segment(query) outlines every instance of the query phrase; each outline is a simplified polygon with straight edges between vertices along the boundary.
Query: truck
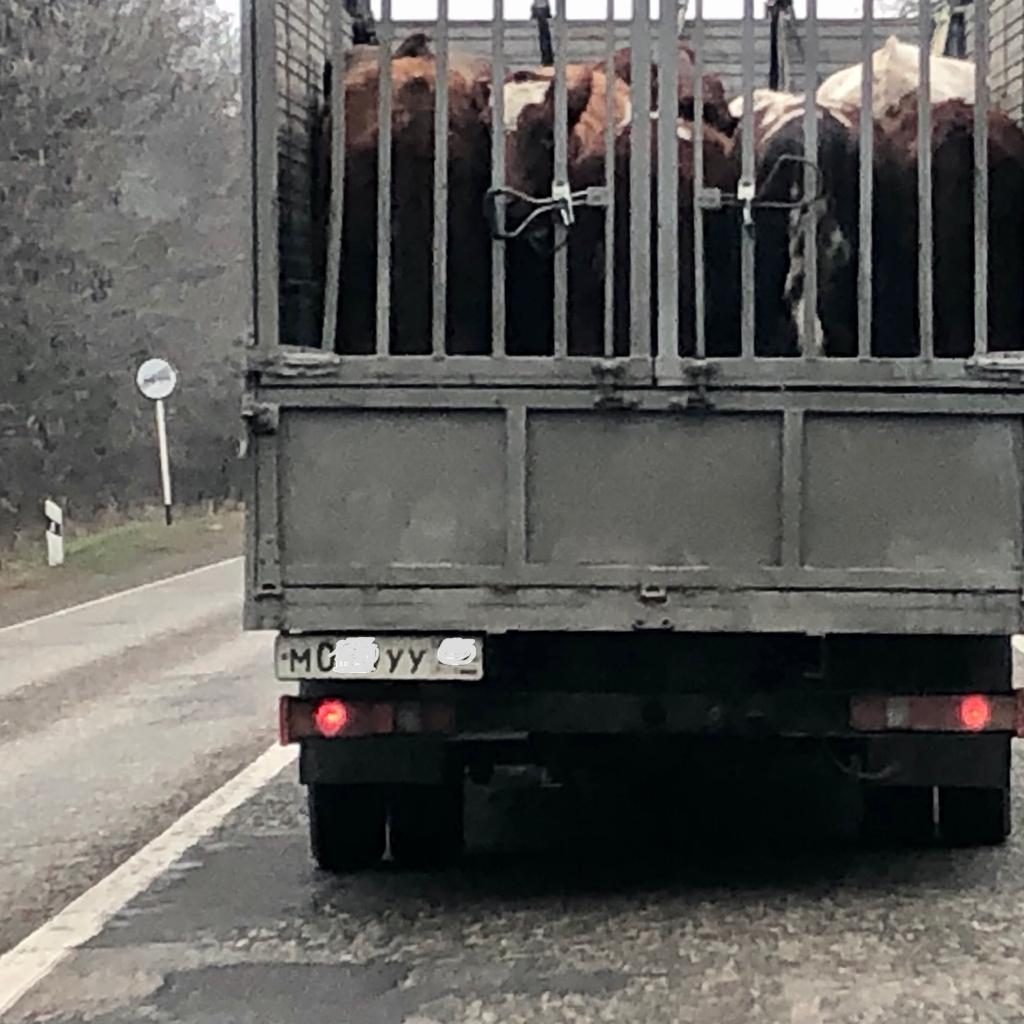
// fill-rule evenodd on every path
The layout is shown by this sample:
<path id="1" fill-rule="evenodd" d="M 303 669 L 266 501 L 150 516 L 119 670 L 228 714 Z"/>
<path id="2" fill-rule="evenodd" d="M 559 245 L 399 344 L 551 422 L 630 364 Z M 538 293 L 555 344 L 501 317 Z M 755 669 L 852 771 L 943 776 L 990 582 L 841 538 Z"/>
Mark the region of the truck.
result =
<path id="1" fill-rule="evenodd" d="M 885 285 L 872 261 L 871 118 L 863 118 L 854 341 L 852 358 L 832 358 L 810 343 L 784 357 L 760 353 L 755 342 L 760 225 L 767 223 L 754 143 L 754 89 L 769 84 L 764 59 L 772 52 L 772 80 L 805 96 L 806 155 L 794 161 L 808 197 L 817 187 L 815 95 L 840 42 L 865 63 L 894 27 L 872 17 L 838 23 L 774 15 L 723 23 L 637 2 L 629 18 L 580 23 L 534 7 L 553 59 L 545 71 L 554 111 L 551 194 L 509 197 L 506 145 L 491 145 L 486 210 L 489 283 L 481 303 L 489 325 L 482 352 L 450 352 L 452 294 L 478 279 L 452 273 L 449 106 L 446 89 L 434 95 L 427 275 L 421 347 L 393 352 L 395 303 L 411 301 L 391 221 L 405 216 L 391 188 L 407 157 L 396 158 L 391 60 L 411 29 L 429 34 L 435 81 L 446 81 L 460 43 L 485 61 L 490 83 L 504 83 L 518 66 L 538 63 L 531 22 L 450 22 L 445 0 L 431 23 L 402 27 L 384 0 L 373 24 L 335 0 L 246 0 L 243 12 L 244 109 L 250 149 L 254 337 L 245 372 L 247 492 L 244 627 L 275 632 L 275 673 L 296 688 L 280 699 L 280 742 L 298 744 L 314 860 L 325 871 L 363 870 L 386 854 L 411 866 L 448 863 L 464 848 L 464 783 L 506 765 L 538 765 L 557 779 L 593 765 L 657 764 L 656 772 L 684 772 L 694 751 L 814 746 L 856 778 L 864 830 L 901 842 L 1000 844 L 1010 832 L 1010 742 L 1024 733 L 1024 702 L 1013 686 L 1011 637 L 1021 631 L 1024 578 L 1024 381 L 1018 344 L 991 351 L 987 269 L 996 195 L 983 172 L 959 199 L 977 212 L 968 247 L 975 260 L 965 355 L 939 356 L 935 305 L 922 301 L 914 313 L 918 350 L 893 356 L 874 352 L 870 314 Z M 574 61 L 610 71 L 624 44 L 630 53 L 631 167 L 622 184 L 632 212 L 627 237 L 616 236 L 616 188 L 571 191 L 566 114 Z M 655 75 L 667 94 L 680 77 L 680 31 L 693 58 L 693 82 L 716 70 L 746 99 L 737 130 L 735 191 L 708 188 L 698 159 L 689 196 L 676 173 L 684 131 L 653 109 Z M 718 353 L 707 299 L 720 270 L 699 255 L 690 266 L 676 259 L 684 227 L 697 254 L 726 206 L 736 227 L 738 352 Z M 378 69 L 375 195 L 346 182 L 345 96 L 352 50 Z M 571 352 L 571 237 L 587 216 L 601 218 L 604 240 L 598 352 Z M 1012 48 L 1013 1 L 1003 0 L 998 26 L 982 4 L 972 14 L 975 157 L 984 168 L 993 94 L 989 42 Z M 543 263 L 551 350 L 512 355 L 510 279 Z M 924 176 L 917 206 L 922 243 L 903 255 L 923 296 L 932 294 L 940 233 Z M 368 348 L 348 352 L 337 328 L 356 273 L 375 287 Z M 532 206 L 556 245 L 530 249 L 504 219 L 516 198 Z M 802 201 L 781 214 L 817 253 L 818 205 Z M 344 225 L 375 211 L 377 245 L 347 254 Z M 804 342 L 814 334 L 817 278 L 810 271 L 794 315 Z M 929 62 L 934 24 L 926 4 L 918 18 L 901 24 Z M 623 297 L 612 278 L 626 280 L 625 351 L 612 337 Z M 683 293 L 692 304 L 692 347 L 679 344 Z M 492 134 L 500 136 L 506 93 L 491 89 Z M 689 132 L 704 132 L 699 96 Z M 329 142 L 322 113 L 334 112 Z"/>

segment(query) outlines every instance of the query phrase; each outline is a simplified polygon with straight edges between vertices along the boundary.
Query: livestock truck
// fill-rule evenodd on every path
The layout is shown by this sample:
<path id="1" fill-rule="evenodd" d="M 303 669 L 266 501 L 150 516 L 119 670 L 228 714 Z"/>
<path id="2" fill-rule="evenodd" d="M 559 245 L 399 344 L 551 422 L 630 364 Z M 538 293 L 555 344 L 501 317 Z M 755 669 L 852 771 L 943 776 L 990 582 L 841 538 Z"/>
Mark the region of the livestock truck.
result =
<path id="1" fill-rule="evenodd" d="M 991 845 L 1010 832 L 1010 741 L 1024 732 L 1024 703 L 1013 688 L 1011 638 L 1022 629 L 1024 389 L 1013 324 L 990 281 L 1018 258 L 997 173 L 970 173 L 1010 130 L 989 111 L 1002 99 L 991 43 L 1019 53 L 1020 4 L 971 12 L 975 94 L 965 109 L 968 177 L 951 198 L 945 157 L 919 142 L 905 152 L 914 184 L 896 212 L 913 220 L 910 244 L 870 245 L 889 226 L 872 117 L 844 119 L 856 159 L 852 181 L 828 177 L 816 86 L 843 63 L 869 62 L 894 25 L 856 22 L 761 20 L 748 0 L 742 21 L 678 20 L 674 5 L 584 24 L 537 9 L 537 22 L 449 22 L 445 0 L 430 24 L 396 25 L 385 0 L 374 24 L 327 0 L 249 0 L 244 9 L 244 100 L 251 155 L 254 340 L 246 372 L 247 518 L 244 627 L 276 631 L 275 672 L 296 690 L 280 699 L 281 742 L 297 744 L 315 862 L 331 871 L 362 869 L 384 854 L 411 865 L 447 861 L 462 848 L 464 778 L 486 779 L 496 765 L 537 765 L 561 779 L 594 765 L 686 773 L 695 753 L 822 749 L 857 782 L 864 828 L 900 840 Z M 622 124 L 606 116 L 596 137 L 616 180 L 575 187 L 579 85 L 603 74 L 629 95 Z M 755 119 L 754 89 L 766 84 L 771 80 L 805 99 L 784 193 L 773 192 Z M 528 108 L 539 114 L 548 183 L 533 195 L 511 186 L 517 129 Z M 798 343 L 791 352 L 764 351 L 759 334 L 764 309 L 785 299 Z M 730 140 L 703 116 L 719 84 L 746 103 Z M 781 284 L 760 273 L 780 224 L 791 248 Z M 921 88 L 912 121 L 924 140 L 943 103 Z M 929 54 L 933 28 L 924 4 L 921 18 L 895 27 Z M 658 117 L 658 93 L 683 95 L 690 81 L 688 115 Z M 464 202 L 470 164 L 484 153 L 482 201 Z M 720 336 L 723 280 L 738 330 L 734 349 Z M 851 232 L 831 223 L 845 187 L 857 220 Z M 891 299 L 893 256 L 910 276 L 906 301 Z M 829 352 L 822 326 L 852 335 L 853 352 Z M 479 149 L 465 156 L 464 117 L 472 101 Z M 959 264 L 941 253 L 955 206 Z M 726 153 L 736 178 L 713 182 L 712 157 Z M 881 352 L 877 337 L 892 327 L 908 335 Z M 956 323 L 943 321 L 950 291 L 961 296 Z M 803 269 L 802 293 L 772 292 Z M 853 300 L 837 301 L 829 263 Z M 526 82 L 533 91 L 519 99 L 504 83 Z"/>

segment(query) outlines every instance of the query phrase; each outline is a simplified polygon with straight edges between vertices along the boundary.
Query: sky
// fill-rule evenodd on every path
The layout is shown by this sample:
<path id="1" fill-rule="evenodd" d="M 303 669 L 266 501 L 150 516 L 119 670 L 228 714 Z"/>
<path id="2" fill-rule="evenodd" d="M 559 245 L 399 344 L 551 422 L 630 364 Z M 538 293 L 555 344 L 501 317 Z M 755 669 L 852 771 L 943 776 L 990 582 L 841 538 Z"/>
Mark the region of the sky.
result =
<path id="1" fill-rule="evenodd" d="M 398 20 L 421 20 L 431 18 L 436 13 L 436 0 L 392 0 L 392 16 Z M 487 19 L 491 17 L 493 0 L 449 0 L 450 17 L 459 20 Z M 818 13 L 820 18 L 860 17 L 862 11 L 862 0 L 818 0 Z M 737 18 L 743 15 L 744 0 L 704 0 L 704 13 L 706 18 Z M 604 16 L 606 0 L 567 0 L 567 14 L 569 18 L 600 18 Z M 531 0 L 505 0 L 506 18 L 528 18 Z M 222 10 L 237 17 L 240 0 L 216 0 Z M 621 17 L 628 16 L 632 6 L 630 0 L 615 0 L 616 14 Z M 795 0 L 796 14 L 802 17 L 806 11 L 806 0 Z M 757 17 L 762 15 L 763 0 L 754 0 Z M 381 0 L 373 0 L 373 9 L 379 14 Z M 651 0 L 653 13 L 657 14 L 658 0 Z M 691 13 L 695 6 L 695 0 L 690 0 L 689 7 Z"/>

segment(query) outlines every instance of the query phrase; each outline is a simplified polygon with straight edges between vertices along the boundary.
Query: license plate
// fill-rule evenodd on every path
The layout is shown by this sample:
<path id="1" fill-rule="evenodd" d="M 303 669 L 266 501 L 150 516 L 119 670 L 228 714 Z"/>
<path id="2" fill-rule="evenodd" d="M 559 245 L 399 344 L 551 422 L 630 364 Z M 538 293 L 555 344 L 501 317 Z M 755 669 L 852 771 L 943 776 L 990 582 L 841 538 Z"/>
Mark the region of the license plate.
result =
<path id="1" fill-rule="evenodd" d="M 449 634 L 422 636 L 328 634 L 282 635 L 277 638 L 275 653 L 277 679 L 372 679 L 410 681 L 480 680 L 483 675 L 483 638 L 458 636 Z"/>

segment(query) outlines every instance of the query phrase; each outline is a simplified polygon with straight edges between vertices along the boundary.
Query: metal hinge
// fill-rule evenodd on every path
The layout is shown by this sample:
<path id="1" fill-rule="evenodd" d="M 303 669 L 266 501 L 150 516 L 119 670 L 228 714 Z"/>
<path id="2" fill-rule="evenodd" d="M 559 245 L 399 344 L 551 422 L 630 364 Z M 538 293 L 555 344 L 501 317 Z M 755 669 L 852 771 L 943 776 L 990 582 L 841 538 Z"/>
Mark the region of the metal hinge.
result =
<path id="1" fill-rule="evenodd" d="M 685 412 L 701 412 L 711 410 L 713 406 L 708 390 L 715 372 L 715 367 L 712 363 L 702 362 L 690 362 L 684 366 L 684 373 L 693 385 L 693 391 L 678 399 L 674 399 L 669 403 L 669 407 L 672 411 Z"/>
<path id="2" fill-rule="evenodd" d="M 280 554 L 277 537 L 272 534 L 264 534 L 258 537 L 257 546 L 256 569 L 256 598 L 271 596 L 275 597 L 281 594 Z"/>
<path id="3" fill-rule="evenodd" d="M 625 368 L 623 364 L 610 361 L 603 361 L 591 367 L 597 380 L 598 394 L 594 401 L 595 408 L 636 409 L 640 404 L 638 399 L 625 397 L 619 389 L 623 386 L 623 379 Z"/>
<path id="4" fill-rule="evenodd" d="M 1019 382 L 1024 379 L 1024 352 L 1017 351 L 994 354 L 988 354 L 975 356 L 965 361 L 965 369 L 969 375 L 983 378 L 996 379 Z"/>
<path id="5" fill-rule="evenodd" d="M 273 434 L 277 432 L 280 420 L 280 406 L 275 403 L 257 402 L 247 398 L 243 399 L 242 418 L 248 422 L 253 433 L 263 435 Z"/>

